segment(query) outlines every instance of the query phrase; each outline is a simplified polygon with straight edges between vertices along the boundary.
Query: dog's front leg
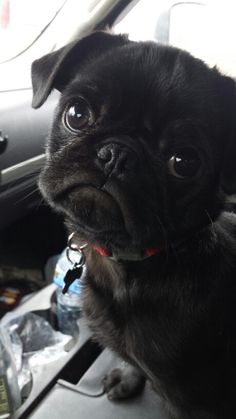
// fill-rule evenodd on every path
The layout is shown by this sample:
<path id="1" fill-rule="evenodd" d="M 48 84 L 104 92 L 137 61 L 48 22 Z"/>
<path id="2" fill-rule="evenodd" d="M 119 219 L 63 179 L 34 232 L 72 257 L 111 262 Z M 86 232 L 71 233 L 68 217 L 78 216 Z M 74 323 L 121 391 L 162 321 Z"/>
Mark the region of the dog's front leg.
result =
<path id="1" fill-rule="evenodd" d="M 145 378 L 141 372 L 136 368 L 124 362 L 124 363 L 120 368 L 116 368 L 110 371 L 103 379 L 104 390 L 107 394 L 108 399 L 112 400 L 113 399 L 121 399 L 131 397 L 137 394 L 144 388 Z"/>

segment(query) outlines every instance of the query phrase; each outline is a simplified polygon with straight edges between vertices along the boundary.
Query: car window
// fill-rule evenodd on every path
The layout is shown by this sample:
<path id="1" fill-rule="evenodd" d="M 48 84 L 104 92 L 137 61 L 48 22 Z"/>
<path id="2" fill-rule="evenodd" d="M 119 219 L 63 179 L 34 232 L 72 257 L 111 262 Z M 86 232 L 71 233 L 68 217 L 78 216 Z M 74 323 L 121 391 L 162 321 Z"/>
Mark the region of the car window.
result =
<path id="1" fill-rule="evenodd" d="M 136 40 L 153 40 L 179 47 L 187 50 L 197 57 L 201 58 L 211 66 L 217 65 L 224 73 L 236 77 L 236 52 L 235 48 L 236 30 L 235 20 L 236 10 L 236 4 L 235 0 L 214 0 L 192 1 L 140 0 L 129 13 L 115 25 L 115 33 L 128 33 L 131 39 Z"/>
<path id="2" fill-rule="evenodd" d="M 0 63 L 12 59 L 19 54 L 20 54 L 30 46 L 40 35 L 47 27 L 56 16 L 65 2 L 65 0 L 52 0 L 48 1 L 42 0 L 0 0 Z M 43 8 L 43 3 L 45 3 Z"/>
<path id="3" fill-rule="evenodd" d="M 75 38 L 79 34 L 87 33 L 95 25 L 97 20 L 106 14 L 107 10 L 113 6 L 115 0 L 0 0 L 0 91 L 6 91 L 31 87 L 31 81 L 30 70 L 32 61 L 43 55 L 61 47 Z"/>

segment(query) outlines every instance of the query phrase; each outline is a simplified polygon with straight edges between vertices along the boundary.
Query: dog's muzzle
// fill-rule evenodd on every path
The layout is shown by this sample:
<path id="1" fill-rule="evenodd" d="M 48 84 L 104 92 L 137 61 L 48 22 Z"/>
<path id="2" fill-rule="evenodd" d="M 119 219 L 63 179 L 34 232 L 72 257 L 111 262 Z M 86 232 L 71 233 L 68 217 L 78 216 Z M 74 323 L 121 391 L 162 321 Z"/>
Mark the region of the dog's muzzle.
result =
<path id="1" fill-rule="evenodd" d="M 135 152 L 128 147 L 122 144 L 113 143 L 109 143 L 104 145 L 100 148 L 97 151 L 96 165 L 101 169 L 106 177 L 113 175 L 118 177 L 128 170 L 133 172 L 137 167 L 138 163 L 138 159 Z"/>

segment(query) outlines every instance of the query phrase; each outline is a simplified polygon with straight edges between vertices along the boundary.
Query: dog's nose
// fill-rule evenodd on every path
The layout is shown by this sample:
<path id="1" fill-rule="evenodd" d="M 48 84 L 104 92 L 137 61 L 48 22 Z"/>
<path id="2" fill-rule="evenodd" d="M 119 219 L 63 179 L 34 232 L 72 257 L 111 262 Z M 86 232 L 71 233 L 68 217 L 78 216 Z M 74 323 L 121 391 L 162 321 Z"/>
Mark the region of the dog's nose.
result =
<path id="1" fill-rule="evenodd" d="M 115 143 L 111 143 L 103 146 L 97 151 L 97 163 L 99 167 L 103 170 L 106 176 L 112 173 L 117 175 L 121 173 L 129 166 L 133 159 L 130 156 L 131 153 L 127 147 Z"/>

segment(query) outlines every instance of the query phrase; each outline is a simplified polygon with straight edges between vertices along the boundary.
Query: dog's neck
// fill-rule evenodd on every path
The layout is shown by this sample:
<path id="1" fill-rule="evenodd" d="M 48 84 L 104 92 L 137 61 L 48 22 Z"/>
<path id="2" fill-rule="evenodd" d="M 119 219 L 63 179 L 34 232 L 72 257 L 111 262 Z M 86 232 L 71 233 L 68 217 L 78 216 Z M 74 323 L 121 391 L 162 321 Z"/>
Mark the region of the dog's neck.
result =
<path id="1" fill-rule="evenodd" d="M 74 249 L 83 248 L 84 263 L 86 262 L 89 271 L 94 278 L 98 278 L 101 285 L 108 281 L 111 285 L 117 285 L 117 278 L 121 279 L 126 277 L 128 271 L 136 272 L 135 275 L 145 275 L 158 269 L 159 274 L 163 271 L 164 277 L 169 271 L 175 273 L 180 265 L 184 271 L 191 271 L 192 268 L 200 264 L 210 264 L 212 259 L 220 261 L 221 255 L 226 254 L 230 256 L 236 246 L 236 240 L 232 230 L 232 222 L 236 227 L 236 218 L 235 214 L 224 212 L 213 224 L 209 225 L 199 232 L 187 239 L 179 241 L 176 245 L 173 244 L 167 248 L 152 248 L 145 250 L 139 252 L 137 249 L 133 250 L 118 251 L 113 253 L 107 249 L 90 243 L 85 245 L 76 243 Z"/>
<path id="2" fill-rule="evenodd" d="M 203 261 L 204 257 L 210 258 L 220 249 L 224 251 L 225 244 L 233 248 L 236 244 L 236 239 L 232 231 L 232 222 L 236 227 L 236 215 L 228 212 L 223 212 L 215 222 L 207 226 L 199 232 L 185 239 L 180 240 L 173 243 L 168 247 L 147 249 L 139 252 L 125 251 L 124 252 L 120 251 L 112 253 L 102 247 L 90 245 L 85 250 L 86 261 L 90 266 L 97 265 L 106 267 L 115 266 L 116 262 L 120 266 L 126 266 L 130 264 L 140 266 L 144 264 L 146 266 L 151 265 L 157 261 L 166 261 L 168 258 L 168 264 L 173 263 L 176 259 L 178 263 L 182 258 L 185 264 L 190 256 L 197 264 L 197 260 Z M 228 253 L 231 253 L 229 248 L 227 248 Z M 224 240 L 227 235 L 227 241 Z"/>

